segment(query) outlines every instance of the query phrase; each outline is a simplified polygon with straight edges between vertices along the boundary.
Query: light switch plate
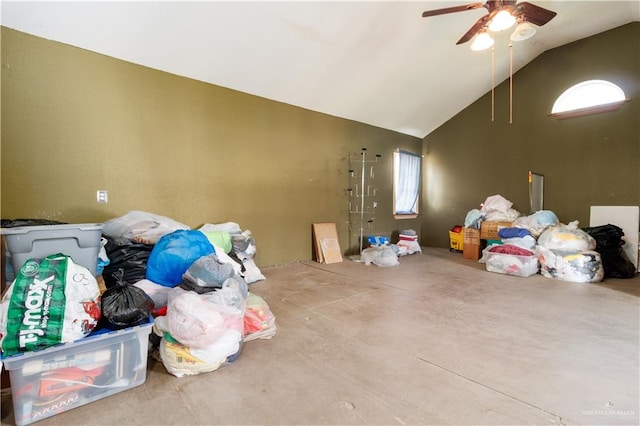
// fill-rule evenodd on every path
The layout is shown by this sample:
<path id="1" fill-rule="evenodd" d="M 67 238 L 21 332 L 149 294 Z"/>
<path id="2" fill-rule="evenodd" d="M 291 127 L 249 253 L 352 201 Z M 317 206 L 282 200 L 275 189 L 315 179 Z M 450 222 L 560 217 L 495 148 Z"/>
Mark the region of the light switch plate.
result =
<path id="1" fill-rule="evenodd" d="M 100 203 L 108 203 L 108 191 L 106 190 L 98 190 L 97 193 L 97 202 Z"/>

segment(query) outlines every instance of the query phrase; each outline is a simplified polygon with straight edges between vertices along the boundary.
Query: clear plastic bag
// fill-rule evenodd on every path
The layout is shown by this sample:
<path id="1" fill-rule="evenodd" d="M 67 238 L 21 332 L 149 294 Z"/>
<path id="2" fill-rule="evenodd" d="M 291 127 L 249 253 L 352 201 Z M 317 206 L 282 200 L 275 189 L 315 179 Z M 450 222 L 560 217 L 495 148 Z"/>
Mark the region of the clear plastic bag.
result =
<path id="1" fill-rule="evenodd" d="M 249 292 L 246 302 L 247 306 L 244 318 L 244 341 L 248 341 L 260 338 L 263 339 L 270 339 L 276 332 L 275 317 L 264 299 L 256 294 Z"/>
<path id="2" fill-rule="evenodd" d="M 200 294 L 177 287 L 173 288 L 169 294 L 167 309 L 167 318 L 168 330 L 173 337 L 182 344 L 192 348 L 203 348 L 214 344 L 227 329 L 236 330 L 242 336 L 244 327 L 243 322 L 246 305 L 240 290 L 236 284 L 231 283 L 211 293 Z"/>
<path id="3" fill-rule="evenodd" d="M 536 249 L 540 265 L 540 271 L 543 276 L 563 281 L 589 283 L 602 281 L 604 277 L 604 270 L 599 252 L 593 251 L 586 251 L 564 252 L 551 250 L 539 245 Z"/>
<path id="4" fill-rule="evenodd" d="M 369 247 L 361 251 L 361 259 L 366 265 L 370 265 L 372 263 L 378 266 L 386 267 L 387 266 L 395 266 L 399 264 L 398 257 L 392 248 L 388 246 L 377 246 L 373 247 Z"/>
<path id="5" fill-rule="evenodd" d="M 581 251 L 594 250 L 596 246 L 595 239 L 578 227 L 578 221 L 573 221 L 567 225 L 561 224 L 549 228 L 542 233 L 538 239 L 538 245 L 542 246 L 550 250 L 561 251 Z"/>
<path id="6" fill-rule="evenodd" d="M 218 340 L 210 345 L 202 348 L 195 348 L 184 345 L 172 338 L 171 334 L 165 333 L 160 343 L 159 352 L 161 360 L 164 366 L 169 373 L 177 377 L 191 376 L 213 371 L 228 363 L 232 362 L 240 351 L 242 342 L 238 332 L 233 330 L 227 330 L 223 332 Z"/>
<path id="7" fill-rule="evenodd" d="M 177 222 L 171 218 L 147 212 L 134 210 L 120 217 L 109 220 L 104 223 L 103 234 L 115 238 L 125 238 L 137 242 L 148 244 L 155 244 L 163 236 L 178 230 L 183 230 L 190 229 L 187 225 Z"/>

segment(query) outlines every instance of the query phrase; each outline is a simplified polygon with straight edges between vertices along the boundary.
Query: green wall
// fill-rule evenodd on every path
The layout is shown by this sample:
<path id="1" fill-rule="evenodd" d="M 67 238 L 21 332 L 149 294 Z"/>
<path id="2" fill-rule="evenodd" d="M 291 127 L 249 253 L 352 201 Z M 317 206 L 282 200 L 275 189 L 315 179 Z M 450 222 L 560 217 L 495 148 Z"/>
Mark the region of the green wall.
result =
<path id="1" fill-rule="evenodd" d="M 2 27 L 1 120 L 1 215 L 3 219 L 44 218 L 73 223 L 101 222 L 136 209 L 164 215 L 195 228 L 204 223 L 238 222 L 242 228 L 251 230 L 257 242 L 257 263 L 262 266 L 312 259 L 311 223 L 336 221 L 342 249 L 348 253 L 347 196 L 349 156 L 366 147 L 370 153 L 382 155 L 375 171 L 379 185 L 378 208 L 372 232 L 389 234 L 408 227 L 419 231 L 420 219 L 397 221 L 392 218 L 392 152 L 399 148 L 420 153 L 421 139 L 351 121 L 345 120 L 165 73 Z M 109 204 L 96 203 L 96 190 L 109 190 Z"/>
<path id="2" fill-rule="evenodd" d="M 634 23 L 544 53 L 514 75 L 513 124 L 508 124 L 508 80 L 496 87 L 495 122 L 490 121 L 491 97 L 489 92 L 423 140 L 363 124 L 322 114 L 151 69 L 11 30 L 2 27 L 1 110 L 1 217 L 6 219 L 31 217 L 73 222 L 100 222 L 138 209 L 164 215 L 196 228 L 204 223 L 234 221 L 255 234 L 258 250 L 257 261 L 260 266 L 312 259 L 311 223 L 336 222 L 343 252 L 358 244 L 348 231 L 347 197 L 349 157 L 365 146 L 370 154 L 382 154 L 376 166 L 378 208 L 372 233 L 389 234 L 409 227 L 420 232 L 422 245 L 448 247 L 448 231 L 490 195 L 499 194 L 514 202 L 514 208 L 528 214 L 528 170 L 545 175 L 545 208 L 554 211 L 564 223 L 575 220 L 588 225 L 590 205 L 640 205 L 640 23 Z M 568 87 L 585 79 L 607 79 L 619 85 L 631 100 L 617 111 L 561 121 L 547 116 L 554 101 Z M 392 219 L 392 153 L 397 148 L 424 153 L 421 217 L 413 221 Z M 109 204 L 99 204 L 95 201 L 97 189 L 109 190 Z"/>
<path id="3" fill-rule="evenodd" d="M 423 153 L 425 160 L 423 194 L 422 245 L 448 247 L 448 229 L 457 224 L 463 224 L 468 211 L 477 207 L 490 195 L 500 194 L 514 203 L 514 208 L 526 215 L 530 213 L 527 174 L 529 170 L 544 175 L 544 208 L 555 212 L 563 224 L 577 219 L 582 226 L 588 226 L 590 205 L 640 205 L 640 39 L 640 23 L 637 22 L 545 52 L 514 75 L 513 84 L 513 123 L 509 124 L 509 89 L 508 80 L 499 85 L 495 92 L 495 121 L 491 122 L 491 94 L 487 94 L 423 139 Z M 626 103 L 617 111 L 564 120 L 559 120 L 548 116 L 554 102 L 562 92 L 577 83 L 591 79 L 605 79 L 617 84 L 631 101 Z"/>

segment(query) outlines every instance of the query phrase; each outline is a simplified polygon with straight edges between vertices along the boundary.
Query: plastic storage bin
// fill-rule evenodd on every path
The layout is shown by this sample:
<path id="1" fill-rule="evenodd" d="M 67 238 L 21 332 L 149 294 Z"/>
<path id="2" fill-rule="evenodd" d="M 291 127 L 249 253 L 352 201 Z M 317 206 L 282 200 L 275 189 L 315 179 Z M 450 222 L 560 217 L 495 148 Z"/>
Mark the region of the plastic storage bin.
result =
<path id="1" fill-rule="evenodd" d="M 2 359 L 5 368 L 9 371 L 13 401 L 14 418 L 17 425 L 26 425 L 129 389 L 144 383 L 146 379 L 148 343 L 153 322 L 150 317 L 149 323 L 125 329 L 114 331 L 103 329 L 73 343 L 61 344 L 39 351 L 22 353 Z"/>
<path id="2" fill-rule="evenodd" d="M 537 255 L 525 256 L 492 252 L 488 251 L 486 254 L 486 270 L 492 272 L 523 277 L 527 277 L 538 273 L 539 267 Z"/>
<path id="3" fill-rule="evenodd" d="M 2 228 L 1 232 L 5 237 L 7 247 L 11 256 L 11 263 L 16 273 L 26 261 L 32 258 L 43 258 L 49 255 L 60 253 L 70 256 L 74 262 L 87 268 L 95 276 L 97 268 L 97 259 L 100 248 L 103 224 L 99 223 L 91 224 L 75 224 L 31 226 L 8 228 Z"/>

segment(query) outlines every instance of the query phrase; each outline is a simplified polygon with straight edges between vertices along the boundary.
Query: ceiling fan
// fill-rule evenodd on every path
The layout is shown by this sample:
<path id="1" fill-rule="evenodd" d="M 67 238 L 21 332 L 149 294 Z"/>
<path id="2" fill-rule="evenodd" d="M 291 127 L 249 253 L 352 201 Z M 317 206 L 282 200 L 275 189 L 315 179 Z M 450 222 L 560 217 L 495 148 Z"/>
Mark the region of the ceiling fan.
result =
<path id="1" fill-rule="evenodd" d="M 535 33 L 535 29 L 528 24 L 529 23 L 539 26 L 544 25 L 556 16 L 556 12 L 551 11 L 528 2 L 522 2 L 518 3 L 517 0 L 488 0 L 484 3 L 475 3 L 427 11 L 422 13 L 422 17 L 428 17 L 471 10 L 484 7 L 488 12 L 488 14 L 480 18 L 460 39 L 456 44 L 462 44 L 472 39 L 477 34 L 485 32 L 489 29 L 493 31 L 499 31 L 508 28 L 516 22 L 523 25 L 522 30 L 518 31 L 512 35 L 512 40 L 522 40 L 529 37 Z M 501 27 L 500 22 L 503 17 L 509 21 L 506 27 Z M 525 36 L 524 24 L 529 25 L 528 31 Z"/>

